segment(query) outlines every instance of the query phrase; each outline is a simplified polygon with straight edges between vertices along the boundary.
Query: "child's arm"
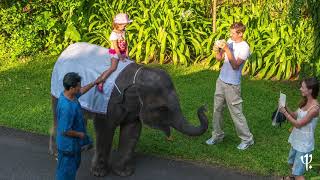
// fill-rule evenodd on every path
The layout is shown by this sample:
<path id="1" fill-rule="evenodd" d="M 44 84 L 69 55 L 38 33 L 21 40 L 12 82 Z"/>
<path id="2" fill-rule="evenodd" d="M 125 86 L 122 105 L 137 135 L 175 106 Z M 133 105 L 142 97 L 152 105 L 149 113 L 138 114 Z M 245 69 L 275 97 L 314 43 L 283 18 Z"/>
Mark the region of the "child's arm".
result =
<path id="1" fill-rule="evenodd" d="M 90 83 L 83 87 L 81 87 L 80 92 L 81 95 L 85 94 L 85 93 L 91 89 L 93 87 L 98 84 L 102 82 L 103 80 L 101 76 L 99 76 L 95 81 Z"/>
<path id="2" fill-rule="evenodd" d="M 116 52 L 120 60 L 124 60 L 124 57 L 122 56 L 118 47 L 117 40 L 112 40 L 112 45 Z"/>

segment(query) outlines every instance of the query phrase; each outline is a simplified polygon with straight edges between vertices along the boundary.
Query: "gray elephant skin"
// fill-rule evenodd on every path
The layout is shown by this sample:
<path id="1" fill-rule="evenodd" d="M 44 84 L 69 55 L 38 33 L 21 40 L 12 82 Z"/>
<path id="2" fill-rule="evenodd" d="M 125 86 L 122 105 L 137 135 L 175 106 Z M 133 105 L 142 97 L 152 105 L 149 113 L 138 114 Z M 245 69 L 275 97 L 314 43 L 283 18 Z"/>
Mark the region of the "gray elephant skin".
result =
<path id="1" fill-rule="evenodd" d="M 131 63 L 120 73 L 116 80 L 116 84 L 119 86 L 120 92 L 114 88 L 111 95 L 108 106 L 108 110 L 106 114 L 100 114 L 89 112 L 84 110 L 86 119 L 91 118 L 93 119 L 96 136 L 94 156 L 92 162 L 91 173 L 95 176 L 106 176 L 112 170 L 113 173 L 120 176 L 131 176 L 134 172 L 134 168 L 130 162 L 132 159 L 135 147 L 140 136 L 142 124 L 147 125 L 152 128 L 158 129 L 164 132 L 168 138 L 170 135 L 170 129 L 173 128 L 182 133 L 191 136 L 199 136 L 206 132 L 208 128 L 208 120 L 206 115 L 204 105 L 197 110 L 198 117 L 200 121 L 200 126 L 192 126 L 184 117 L 181 110 L 178 97 L 171 79 L 169 75 L 164 70 L 142 66 L 135 63 Z M 110 157 L 112 146 L 113 137 L 117 127 L 120 127 L 119 147 L 118 148 L 119 158 L 111 166 Z M 54 130 L 56 126 L 56 107 L 57 99 L 52 96 L 52 105 L 54 117 Z"/>

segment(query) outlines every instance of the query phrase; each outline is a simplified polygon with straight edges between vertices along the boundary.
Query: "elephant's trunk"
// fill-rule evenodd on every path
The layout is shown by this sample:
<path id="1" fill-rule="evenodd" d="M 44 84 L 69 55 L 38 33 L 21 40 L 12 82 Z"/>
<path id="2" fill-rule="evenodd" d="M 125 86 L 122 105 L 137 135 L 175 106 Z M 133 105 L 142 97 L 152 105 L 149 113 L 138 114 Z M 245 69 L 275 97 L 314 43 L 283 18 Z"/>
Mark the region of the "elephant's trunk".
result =
<path id="1" fill-rule="evenodd" d="M 200 121 L 200 126 L 196 127 L 192 125 L 181 115 L 178 116 L 181 116 L 177 118 L 174 122 L 172 126 L 177 130 L 182 133 L 191 136 L 198 136 L 203 134 L 208 128 L 208 119 L 205 113 L 206 110 L 204 106 L 201 106 L 198 110 L 197 114 Z"/>

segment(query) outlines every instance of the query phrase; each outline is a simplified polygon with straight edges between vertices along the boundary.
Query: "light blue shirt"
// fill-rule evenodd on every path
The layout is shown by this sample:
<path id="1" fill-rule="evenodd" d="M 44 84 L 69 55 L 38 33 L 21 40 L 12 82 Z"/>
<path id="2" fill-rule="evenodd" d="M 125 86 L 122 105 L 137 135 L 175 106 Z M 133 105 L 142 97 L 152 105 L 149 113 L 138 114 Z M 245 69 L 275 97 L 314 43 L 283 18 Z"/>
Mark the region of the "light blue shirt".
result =
<path id="1" fill-rule="evenodd" d="M 245 62 L 241 64 L 239 68 L 236 70 L 233 69 L 230 63 L 226 54 L 225 53 L 225 57 L 223 65 L 220 72 L 219 78 L 224 82 L 229 84 L 238 85 L 240 84 L 243 66 L 244 66 Z M 248 44 L 244 41 L 237 43 L 229 39 L 227 42 L 229 48 L 233 54 L 236 60 L 239 58 L 245 61 L 246 61 L 250 54 L 250 49 Z"/>

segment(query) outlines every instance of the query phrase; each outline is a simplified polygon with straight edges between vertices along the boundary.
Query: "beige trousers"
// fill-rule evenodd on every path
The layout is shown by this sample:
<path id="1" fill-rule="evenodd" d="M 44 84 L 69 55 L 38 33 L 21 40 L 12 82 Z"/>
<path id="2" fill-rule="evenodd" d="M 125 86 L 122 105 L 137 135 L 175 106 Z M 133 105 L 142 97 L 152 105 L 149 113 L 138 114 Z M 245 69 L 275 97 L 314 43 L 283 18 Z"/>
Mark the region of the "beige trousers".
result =
<path id="1" fill-rule="evenodd" d="M 225 104 L 227 104 L 229 111 L 236 129 L 237 134 L 243 142 L 248 142 L 253 140 L 253 136 L 250 131 L 248 127 L 246 119 L 242 111 L 242 106 L 241 89 L 240 85 L 234 85 L 225 83 L 218 78 L 216 82 L 216 88 L 214 97 L 213 120 L 213 125 L 212 138 L 224 138 L 223 125 L 223 112 Z"/>

